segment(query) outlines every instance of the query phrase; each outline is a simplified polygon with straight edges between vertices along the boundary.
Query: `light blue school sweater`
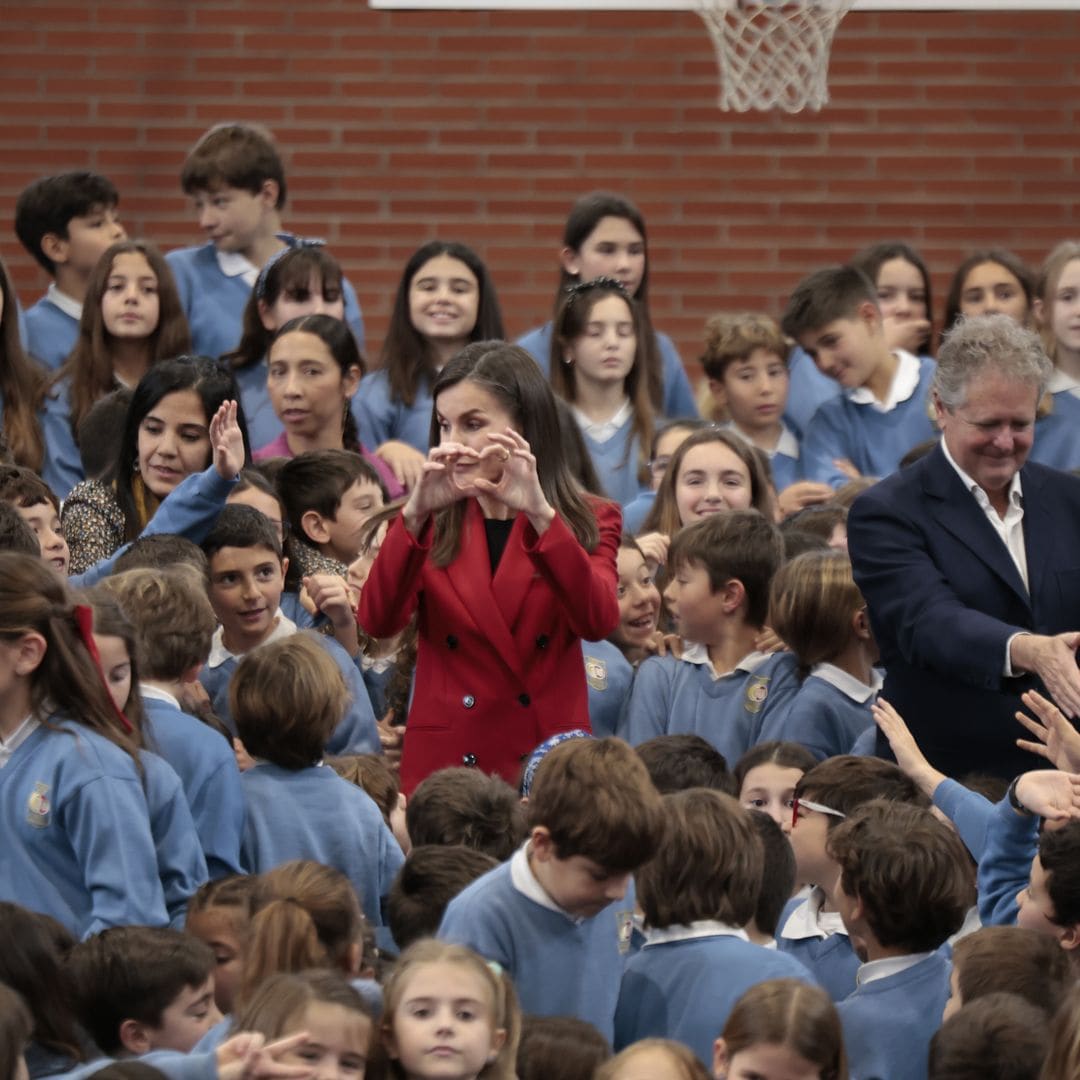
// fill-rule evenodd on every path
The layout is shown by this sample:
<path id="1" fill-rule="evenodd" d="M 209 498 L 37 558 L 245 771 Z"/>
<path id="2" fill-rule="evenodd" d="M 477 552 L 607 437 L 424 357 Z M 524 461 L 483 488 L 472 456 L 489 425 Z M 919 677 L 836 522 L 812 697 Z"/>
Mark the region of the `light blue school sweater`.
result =
<path id="1" fill-rule="evenodd" d="M 209 878 L 213 880 L 241 872 L 240 842 L 244 819 L 244 805 L 239 772 L 232 748 L 218 733 L 170 702 L 143 695 L 143 702 L 146 719 L 145 732 L 148 744 L 167 760 L 179 776 L 205 858 Z"/>
<path id="2" fill-rule="evenodd" d="M 229 276 L 220 269 L 214 244 L 208 244 L 171 251 L 165 256 L 175 279 L 181 302 L 190 327 L 193 351 L 198 354 L 217 357 L 236 348 L 242 333 L 242 318 L 251 290 L 243 275 Z M 344 316 L 362 352 L 364 344 L 364 326 L 355 290 L 347 280 L 343 279 Z"/>
<path id="3" fill-rule="evenodd" d="M 219 1074 L 215 1052 L 186 1054 L 175 1051 L 153 1051 L 136 1059 L 141 1063 L 157 1070 L 168 1080 L 218 1080 Z M 68 1071 L 48 1074 L 41 1080 L 88 1080 L 115 1060 L 103 1057 L 92 1062 L 80 1065 Z"/>
<path id="4" fill-rule="evenodd" d="M 863 688 L 868 695 L 860 702 L 816 672 L 825 667 L 835 670 L 831 665 L 817 665 L 797 690 L 786 710 L 774 711 L 763 720 L 758 741 L 780 740 L 800 743 L 820 761 L 828 757 L 847 753 L 866 729 L 873 726 L 871 707 L 877 695 L 870 687 Z M 857 680 L 848 675 L 852 689 L 856 689 Z"/>
<path id="5" fill-rule="evenodd" d="M 70 379 L 64 378 L 45 397 L 42 408 L 37 412 L 45 447 L 45 458 L 40 472 L 42 477 L 60 500 L 66 499 L 72 488 L 85 478 L 81 457 L 71 428 L 70 411 Z"/>
<path id="6" fill-rule="evenodd" d="M 934 953 L 907 969 L 862 985 L 837 1006 L 843 1029 L 851 1080 L 926 1080 L 930 1040 L 941 1024 L 942 1011 L 949 996 L 950 961 L 940 953 Z"/>
<path id="7" fill-rule="evenodd" d="M 834 1002 L 843 1001 L 855 988 L 856 973 L 860 963 L 846 934 L 840 931 L 830 932 L 810 927 L 811 922 L 816 928 L 816 920 L 809 915 L 808 909 L 816 910 L 824 898 L 820 890 L 813 890 L 809 898 L 794 898 L 784 907 L 777 924 L 776 949 L 797 959 L 829 994 Z"/>
<path id="8" fill-rule="evenodd" d="M 1016 814 L 1006 798 L 993 806 L 987 830 L 982 857 L 979 862 L 977 878 L 978 908 L 982 925 L 1015 925 L 1018 913 L 1017 894 L 1028 885 L 1032 861 L 1037 852 L 1039 817 Z"/>
<path id="9" fill-rule="evenodd" d="M 656 492 L 650 489 L 644 489 L 629 503 L 623 509 L 623 531 L 630 535 L 638 535 L 642 530 L 643 525 L 656 499 Z"/>
<path id="10" fill-rule="evenodd" d="M 936 787 L 932 797 L 933 804 L 955 825 L 958 834 L 976 863 L 980 863 L 983 858 L 994 812 L 994 805 L 989 800 L 953 779 L 947 778 Z"/>
<path id="11" fill-rule="evenodd" d="M 142 780 L 131 758 L 108 740 L 74 723 L 53 720 L 58 730 L 38 726 L 16 750 L 0 772 L 0 898 L 54 917 L 79 939 L 113 926 L 134 925 L 166 926 L 168 921 Z"/>
<path id="12" fill-rule="evenodd" d="M 640 440 L 632 431 L 633 417 L 629 415 L 612 437 L 602 442 L 598 441 L 585 430 L 581 428 L 581 434 L 604 492 L 609 498 L 623 506 L 631 502 L 649 487 L 638 478 Z"/>
<path id="13" fill-rule="evenodd" d="M 582 646 L 588 694 L 589 719 L 593 734 L 598 738 L 615 735 L 630 695 L 634 677 L 634 669 L 618 647 L 607 640 L 598 642 L 582 642 Z"/>
<path id="14" fill-rule="evenodd" d="M 79 320 L 68 314 L 50 300 L 46 294 L 26 311 L 23 320 L 25 350 L 51 370 L 58 369 L 74 349 L 78 339 Z"/>
<path id="15" fill-rule="evenodd" d="M 809 355 L 797 345 L 791 352 L 789 358 L 789 388 L 784 420 L 798 437 L 805 435 L 811 419 L 823 403 L 840 395 L 841 389 L 838 383 L 821 372 Z"/>
<path id="16" fill-rule="evenodd" d="M 144 773 L 143 785 L 148 809 L 151 832 L 155 845 L 158 873 L 162 886 L 170 927 L 179 930 L 184 928 L 188 902 L 192 894 L 208 880 L 206 864 L 180 778 L 164 759 L 149 751 L 139 754 Z"/>
<path id="17" fill-rule="evenodd" d="M 734 671 L 714 680 L 708 665 L 668 656 L 647 658 L 638 669 L 620 733 L 634 747 L 660 734 L 700 734 L 733 765 L 758 739 L 758 732 L 773 710 L 784 710 L 798 688 L 797 661 L 791 653 L 780 652 L 769 655 L 753 653 Z"/>
<path id="18" fill-rule="evenodd" d="M 1066 471 L 1080 468 L 1080 399 L 1069 389 L 1052 394 L 1052 412 L 1036 421 L 1034 439 L 1029 459 L 1041 464 Z"/>
<path id="19" fill-rule="evenodd" d="M 678 353 L 670 337 L 657 331 L 656 336 L 661 358 L 664 393 L 663 414 L 671 418 L 697 418 L 699 414 L 690 383 Z M 553 328 L 551 321 L 519 337 L 515 343 L 532 355 L 537 361 L 546 376 L 550 375 L 550 353 Z"/>
<path id="20" fill-rule="evenodd" d="M 930 358 L 922 358 L 919 362 L 919 381 L 912 395 L 887 412 L 882 412 L 872 404 L 856 404 L 846 392 L 823 403 L 811 419 L 802 442 L 804 472 L 807 479 L 828 483 L 835 488 L 843 486 L 849 479 L 833 463 L 834 459 L 848 458 L 863 476 L 884 477 L 896 471 L 903 456 L 915 446 L 938 435 L 927 412 L 926 401 L 935 366 Z"/>
<path id="21" fill-rule="evenodd" d="M 284 432 L 284 426 L 275 413 L 268 389 L 268 365 L 265 357 L 246 367 L 233 370 L 248 431 L 251 448 L 260 448 L 276 440 Z"/>
<path id="22" fill-rule="evenodd" d="M 628 945 L 634 903 L 632 893 L 589 918 L 576 918 L 555 907 L 545 905 L 520 890 L 513 878 L 514 863 L 526 858 L 523 847 L 509 860 L 476 880 L 449 903 L 437 934 L 441 939 L 467 945 L 488 959 L 496 962 L 513 978 L 523 1013 L 538 1015 L 572 1015 L 594 1025 L 609 1042 L 612 1038 L 615 1009 Z"/>
<path id="23" fill-rule="evenodd" d="M 364 376 L 352 401 L 352 413 L 356 421 L 361 444 L 374 449 L 390 439 L 403 441 L 426 455 L 429 449 L 430 431 L 433 409 L 433 401 L 429 382 L 425 379 L 420 380 L 413 403 L 410 407 L 392 397 L 388 374 L 383 368 Z"/>
<path id="24" fill-rule="evenodd" d="M 361 789 L 345 780 L 324 764 L 292 771 L 264 761 L 241 775 L 246 811 L 241 858 L 246 871 L 253 874 L 263 873 L 293 859 L 308 859 L 336 868 L 349 878 L 360 900 L 365 915 L 374 927 L 383 925 L 381 904 L 405 858 L 373 800 Z"/>
<path id="25" fill-rule="evenodd" d="M 693 1050 L 703 1064 L 711 1067 L 714 1043 L 738 999 L 753 986 L 770 979 L 794 978 L 814 985 L 814 979 L 796 958 L 752 943 L 742 937 L 716 930 L 710 936 L 678 937 L 682 933 L 706 932 L 709 923 L 669 929 L 674 939 L 664 940 L 669 931 L 651 932 L 643 948 L 628 960 L 621 984 L 615 1019 L 614 1050 L 619 1051 L 644 1038 L 665 1038 L 679 1041 Z"/>
<path id="26" fill-rule="evenodd" d="M 382 750 L 375 718 L 362 678 L 353 660 L 339 643 L 329 636 L 313 632 L 314 639 L 329 652 L 344 677 L 350 696 L 347 711 L 326 745 L 326 752 L 333 755 L 368 753 L 381 754 Z M 207 692 L 217 716 L 234 736 L 236 731 L 229 706 L 229 685 L 240 660 L 237 656 L 230 655 L 214 666 L 209 662 L 202 669 L 199 678 Z"/>

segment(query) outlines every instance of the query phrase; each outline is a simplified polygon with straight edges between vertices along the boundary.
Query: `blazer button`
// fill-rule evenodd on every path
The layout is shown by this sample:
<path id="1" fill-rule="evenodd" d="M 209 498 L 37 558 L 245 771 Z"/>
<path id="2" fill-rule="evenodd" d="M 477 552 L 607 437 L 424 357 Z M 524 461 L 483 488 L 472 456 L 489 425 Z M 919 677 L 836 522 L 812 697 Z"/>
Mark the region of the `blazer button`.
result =
<path id="1" fill-rule="evenodd" d="M 471 768 L 477 766 L 477 758 L 475 754 L 471 753 L 465 753 L 462 758 L 462 766 Z"/>
<path id="2" fill-rule="evenodd" d="M 462 699 L 462 705 L 467 709 L 473 708 L 475 704 L 475 697 L 470 694 L 464 696 Z"/>
<path id="3" fill-rule="evenodd" d="M 451 634 L 446 639 L 446 644 L 448 648 L 452 650 L 457 648 L 458 644 L 458 640 L 456 636 Z"/>
<path id="4" fill-rule="evenodd" d="M 531 702 L 530 696 L 526 693 L 522 693 L 518 698 L 519 702 L 522 706 L 529 706 Z"/>
<path id="5" fill-rule="evenodd" d="M 538 649 L 546 649 L 550 640 L 548 636 L 549 635 L 541 634 L 536 639 L 535 643 Z"/>

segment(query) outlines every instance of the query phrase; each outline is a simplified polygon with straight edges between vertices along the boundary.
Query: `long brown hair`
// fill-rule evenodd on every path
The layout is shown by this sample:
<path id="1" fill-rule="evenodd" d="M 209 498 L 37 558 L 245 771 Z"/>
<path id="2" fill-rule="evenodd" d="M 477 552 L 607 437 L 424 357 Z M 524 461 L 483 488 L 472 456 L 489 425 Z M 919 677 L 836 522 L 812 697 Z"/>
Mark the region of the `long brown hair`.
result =
<path id="1" fill-rule="evenodd" d="M 41 398 L 46 380 L 46 374 L 23 350 L 19 334 L 16 296 L 4 264 L 0 261 L 0 364 L 0 396 L 3 402 L 2 435 L 17 464 L 39 471 L 44 458 L 44 444 L 35 405 Z"/>
<path id="2" fill-rule="evenodd" d="M 47 646 L 41 662 L 30 676 L 32 712 L 45 723 L 50 714 L 75 721 L 108 739 L 130 755 L 138 767 L 139 734 L 122 729 L 99 667 L 80 633 L 75 602 L 66 584 L 38 558 L 20 554 L 0 553 L 0 640 L 13 641 L 30 632 L 40 634 Z"/>
<path id="3" fill-rule="evenodd" d="M 171 270 L 157 248 L 145 241 L 125 240 L 112 245 L 100 258 L 89 278 L 76 345 L 47 387 L 51 390 L 64 380 L 70 380 L 70 418 L 72 431 L 76 438 L 79 425 L 94 403 L 116 387 L 111 350 L 111 336 L 105 326 L 102 310 L 102 302 L 116 258 L 122 254 L 143 254 L 158 281 L 159 315 L 157 325 L 146 341 L 150 364 L 189 353 L 191 346 L 190 332 Z"/>
<path id="4" fill-rule="evenodd" d="M 563 518 L 582 546 L 591 552 L 600 539 L 595 514 L 566 465 L 562 454 L 559 424 L 554 395 L 534 359 L 521 347 L 505 344 L 483 349 L 489 343 L 476 343 L 467 347 L 447 364 L 433 386 L 432 395 L 436 405 L 432 416 L 430 445 L 437 446 L 441 435 L 438 421 L 437 400 L 440 393 L 466 380 L 475 383 L 490 393 L 509 414 L 535 457 L 539 483 L 549 504 Z M 465 500 L 459 500 L 435 516 L 432 559 L 436 566 L 447 566 L 458 555 L 466 509 Z"/>

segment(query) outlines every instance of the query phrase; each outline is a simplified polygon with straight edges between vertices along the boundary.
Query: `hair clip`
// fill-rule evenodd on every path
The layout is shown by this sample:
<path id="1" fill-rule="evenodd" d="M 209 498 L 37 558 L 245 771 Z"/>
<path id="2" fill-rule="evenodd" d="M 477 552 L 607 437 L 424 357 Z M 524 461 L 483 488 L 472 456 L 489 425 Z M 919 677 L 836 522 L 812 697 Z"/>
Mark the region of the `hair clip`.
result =
<path id="1" fill-rule="evenodd" d="M 321 238 L 307 238 L 288 233 L 277 233 L 276 237 L 284 242 L 286 246 L 273 254 L 260 270 L 254 286 L 254 293 L 257 299 L 261 300 L 265 298 L 268 275 L 272 267 L 289 252 L 296 249 L 325 247 L 326 241 Z"/>
<path id="2" fill-rule="evenodd" d="M 607 276 L 601 276 L 587 281 L 580 281 L 566 286 L 564 291 L 568 298 L 567 306 L 571 305 L 580 295 L 595 289 L 613 289 L 625 298 L 630 298 L 625 285 L 617 279 Z"/>

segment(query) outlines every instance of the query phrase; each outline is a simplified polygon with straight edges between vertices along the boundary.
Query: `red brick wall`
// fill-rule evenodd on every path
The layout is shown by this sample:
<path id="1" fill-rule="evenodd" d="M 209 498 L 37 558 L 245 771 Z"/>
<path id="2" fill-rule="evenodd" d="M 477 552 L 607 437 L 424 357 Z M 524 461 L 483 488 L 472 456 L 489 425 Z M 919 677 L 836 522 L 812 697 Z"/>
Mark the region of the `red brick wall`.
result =
<path id="1" fill-rule="evenodd" d="M 546 318 L 556 277 L 555 256 L 565 212 L 574 196 L 597 186 L 619 189 L 641 203 L 650 226 L 654 319 L 693 359 L 703 318 L 722 307 L 749 305 L 775 311 L 802 272 L 877 239 L 904 237 L 921 248 L 934 269 L 938 314 L 951 267 L 972 247 L 997 242 L 1037 261 L 1056 240 L 1080 234 L 1073 202 L 1078 184 L 1077 95 L 1080 13 L 854 13 L 840 27 L 832 65 L 832 104 L 820 114 L 725 114 L 715 108 L 716 62 L 704 26 L 693 13 L 478 12 L 464 13 L 373 12 L 363 0 L 54 0 L 6 5 L 0 92 L 0 205 L 8 222 L 18 190 L 37 175 L 77 167 L 97 168 L 118 182 L 127 227 L 168 247 L 197 241 L 197 232 L 176 178 L 185 149 L 211 122 L 250 118 L 270 125 L 286 153 L 292 194 L 287 222 L 302 233 L 327 236 L 359 291 L 376 353 L 400 269 L 414 246 L 439 235 L 475 245 L 491 266 L 513 335 Z M 1 248 L 26 302 L 46 283 L 7 229 Z"/>

